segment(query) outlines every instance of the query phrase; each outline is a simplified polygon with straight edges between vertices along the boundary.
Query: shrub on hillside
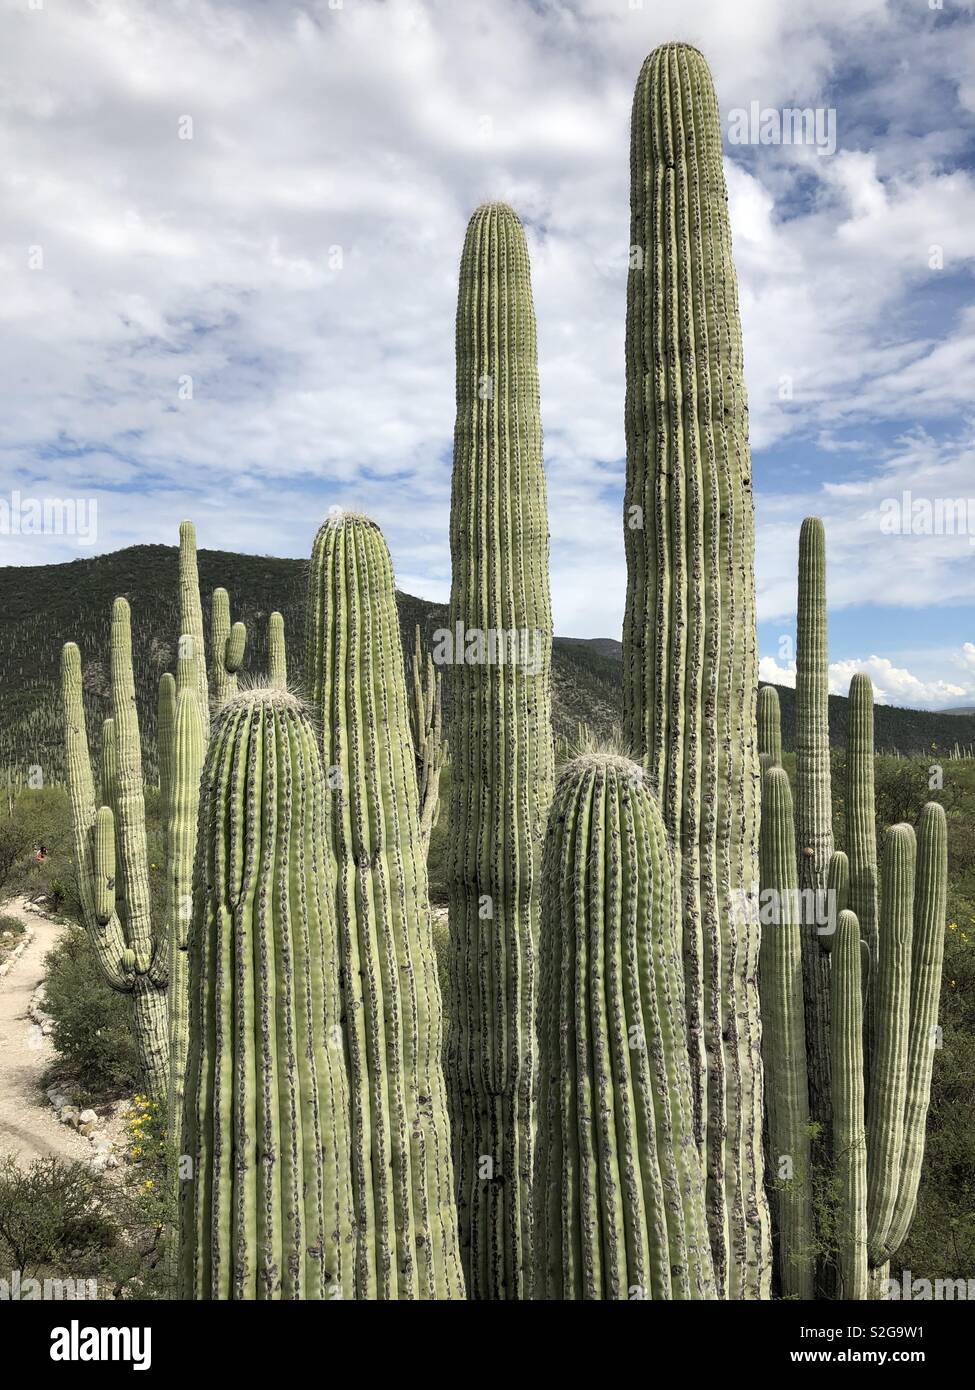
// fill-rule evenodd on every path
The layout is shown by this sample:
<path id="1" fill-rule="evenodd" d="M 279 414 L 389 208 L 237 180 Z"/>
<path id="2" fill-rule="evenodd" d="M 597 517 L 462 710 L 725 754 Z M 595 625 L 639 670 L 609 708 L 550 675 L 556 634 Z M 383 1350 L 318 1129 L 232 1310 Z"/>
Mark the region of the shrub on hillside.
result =
<path id="1" fill-rule="evenodd" d="M 47 957 L 46 1009 L 54 1021 L 52 1040 L 57 1051 L 76 1075 L 80 1086 L 95 1097 L 117 1095 L 129 1091 L 138 1084 L 138 1061 L 130 1023 L 128 998 L 110 988 L 104 979 L 87 933 L 82 928 L 70 928 Z"/>

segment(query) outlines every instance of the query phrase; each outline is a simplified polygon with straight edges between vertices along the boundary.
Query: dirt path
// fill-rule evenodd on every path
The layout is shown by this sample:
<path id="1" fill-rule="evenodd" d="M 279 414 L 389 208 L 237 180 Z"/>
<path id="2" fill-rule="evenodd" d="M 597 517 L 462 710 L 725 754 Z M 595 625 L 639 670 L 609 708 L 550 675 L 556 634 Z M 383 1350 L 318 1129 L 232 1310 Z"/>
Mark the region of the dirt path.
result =
<path id="1" fill-rule="evenodd" d="M 44 961 L 64 927 L 43 915 L 26 909 L 22 899 L 0 904 L 0 912 L 13 916 L 34 930 L 34 938 L 0 983 L 0 1157 L 12 1153 L 22 1167 L 35 1158 L 54 1155 L 66 1159 L 83 1159 L 91 1153 L 88 1141 L 68 1126 L 59 1123 L 41 1088 L 41 1080 L 54 1055 L 52 1043 L 28 1017 L 27 1010 L 32 994 L 44 976 Z"/>

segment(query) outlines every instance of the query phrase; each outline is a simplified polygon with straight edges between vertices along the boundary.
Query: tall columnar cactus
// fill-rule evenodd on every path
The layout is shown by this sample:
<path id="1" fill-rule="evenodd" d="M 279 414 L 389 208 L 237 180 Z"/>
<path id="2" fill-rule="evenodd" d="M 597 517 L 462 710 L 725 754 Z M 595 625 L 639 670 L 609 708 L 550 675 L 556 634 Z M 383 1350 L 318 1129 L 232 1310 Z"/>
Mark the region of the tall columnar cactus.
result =
<path id="1" fill-rule="evenodd" d="M 165 1103 L 168 1081 L 165 952 L 157 950 L 147 915 L 147 864 L 139 865 L 140 828 L 142 847 L 145 842 L 144 812 L 140 821 L 141 775 L 132 683 L 128 604 L 118 599 L 113 617 L 112 666 L 118 772 L 112 822 L 102 817 L 102 844 L 97 865 L 104 870 L 108 860 L 103 837 L 109 822 L 117 832 L 121 850 L 119 868 L 124 870 L 130 896 L 124 927 L 115 908 L 114 886 L 107 882 L 107 869 L 98 880 L 95 859 L 96 803 L 83 703 L 80 651 L 75 643 L 65 643 L 62 655 L 62 700 L 65 734 L 65 757 L 82 916 L 105 978 L 115 990 L 132 995 L 134 1032 L 148 1094 Z"/>
<path id="2" fill-rule="evenodd" d="M 806 1028 L 811 1116 L 820 1133 L 820 1141 L 828 1152 L 831 1129 L 829 1065 L 830 1032 L 829 1017 L 830 988 L 829 963 L 815 909 L 817 895 L 825 895 L 830 858 L 833 851 L 831 777 L 828 719 L 828 671 L 825 533 L 821 519 L 808 516 L 800 530 L 796 662 L 796 827 L 799 885 L 803 891 L 803 960 Z"/>
<path id="3" fill-rule="evenodd" d="M 168 823 L 172 790 L 172 764 L 176 695 L 176 683 L 172 673 L 166 672 L 161 676 L 158 689 L 157 716 L 157 749 L 159 772 L 160 807 L 164 823 Z"/>
<path id="4" fill-rule="evenodd" d="M 421 644 L 420 627 L 416 625 L 414 647 L 410 674 L 411 678 L 410 724 L 415 756 L 419 797 L 421 842 L 428 853 L 432 832 L 439 818 L 440 805 L 439 788 L 445 753 L 443 729 L 441 676 L 429 653 L 424 657 Z"/>
<path id="5" fill-rule="evenodd" d="M 188 967 L 187 955 L 192 915 L 193 872 L 197 833 L 201 775 L 205 749 L 193 639 L 188 634 L 181 638 L 177 672 L 172 748 L 172 777 L 167 826 L 168 862 L 168 949 L 169 971 L 168 1009 L 170 1052 L 170 1084 L 169 1107 L 171 1131 L 177 1139 L 182 1115 L 189 1028 Z"/>
<path id="6" fill-rule="evenodd" d="M 857 915 L 861 936 L 874 963 L 878 955 L 878 866 L 875 813 L 873 692 L 870 678 L 862 673 L 855 673 L 849 685 L 845 825 L 850 871 L 850 908 Z M 876 1023 L 875 1011 L 868 1003 L 877 978 L 867 981 L 866 1038 L 867 1050 L 866 1059 L 868 1070 L 872 1053 L 871 1040 Z"/>
<path id="7" fill-rule="evenodd" d="M 848 1300 L 867 1299 L 867 1147 L 865 1125 L 865 1085 L 860 926 L 853 911 L 840 911 L 831 954 L 831 1017 L 832 1141 L 838 1209 L 836 1219 L 838 1297 Z"/>
<path id="8" fill-rule="evenodd" d="M 763 771 L 768 767 L 781 765 L 782 757 L 781 718 L 780 705 L 778 693 L 774 686 L 764 685 L 759 688 L 757 707 L 757 732 L 760 760 Z"/>
<path id="9" fill-rule="evenodd" d="M 659 808 L 644 786 L 640 766 L 621 756 L 584 755 L 562 769 L 550 814 L 544 860 L 539 973 L 539 1086 L 533 1294 L 542 1299 L 708 1299 L 716 1298 L 704 1202 L 704 1177 L 693 1135 L 689 1062 L 687 1054 L 677 875 Z"/>
<path id="10" fill-rule="evenodd" d="M 294 696 L 278 690 L 251 690 L 229 700 L 217 716 L 204 772 L 190 944 L 190 1038 L 182 1150 L 192 1161 L 192 1176 L 180 1185 L 180 1295 L 199 1299 L 323 1299 L 353 1296 L 353 1239 L 347 1088 L 339 1016 L 337 947 L 325 839 L 324 774 L 313 725 Z M 180 697 L 188 710 L 189 689 Z"/>
<path id="11" fill-rule="evenodd" d="M 195 527 L 191 521 L 185 520 L 179 526 L 179 596 L 180 634 L 186 634 L 192 637 L 197 655 L 197 690 L 203 721 L 204 736 L 208 735 L 210 719 L 209 696 L 205 654 L 202 606 L 200 594 Z"/>
<path id="12" fill-rule="evenodd" d="M 628 578 L 624 631 L 624 725 L 629 744 L 643 762 L 680 860 L 695 1132 L 707 1173 L 709 1224 L 718 1291 L 722 1297 L 762 1297 L 768 1290 L 770 1274 L 769 1216 L 763 1185 L 760 1009 L 757 990 L 759 770 L 755 707 L 757 684 L 753 510 L 740 327 L 717 107 L 710 71 L 699 51 L 682 44 L 667 44 L 649 55 L 636 85 L 631 124 L 631 267 L 627 293 L 626 488 L 624 517 Z"/>
<path id="13" fill-rule="evenodd" d="M 307 615 L 305 672 L 310 699 L 321 720 L 330 790 L 326 829 L 334 867 L 351 1098 L 353 1187 L 357 1232 L 356 1288 L 359 1298 L 404 1299 L 463 1298 L 464 1286 L 458 1244 L 446 1095 L 442 1066 L 442 1011 L 429 908 L 425 856 L 421 847 L 416 783 L 393 573 L 386 545 L 376 524 L 359 515 L 335 514 L 319 530 L 312 555 Z"/>
<path id="14" fill-rule="evenodd" d="M 288 685 L 284 619 L 280 612 L 274 611 L 268 617 L 269 684 L 274 688 L 287 689 Z"/>
<path id="15" fill-rule="evenodd" d="M 462 1251 L 472 1299 L 526 1298 L 531 1264 L 533 1135 L 536 1046 L 534 1034 L 535 974 L 542 847 L 553 778 L 550 683 L 552 628 L 548 570 L 548 532 L 542 452 L 535 324 L 526 238 L 512 209 L 492 202 L 479 207 L 470 219 L 462 253 L 456 327 L 456 414 L 450 526 L 452 565 L 450 636 L 459 643 L 449 675 L 451 780 L 448 856 L 451 1002 L 446 1056 Z"/>
<path id="16" fill-rule="evenodd" d="M 773 764 L 764 772 L 761 835 L 761 885 L 763 906 L 768 903 L 775 918 L 763 933 L 760 960 L 764 1052 L 766 1057 L 767 1153 L 780 1250 L 779 1279 L 782 1297 L 806 1299 L 814 1297 L 815 1239 L 813 1219 L 808 1090 L 803 1012 L 802 950 L 791 790 L 786 772 Z"/>

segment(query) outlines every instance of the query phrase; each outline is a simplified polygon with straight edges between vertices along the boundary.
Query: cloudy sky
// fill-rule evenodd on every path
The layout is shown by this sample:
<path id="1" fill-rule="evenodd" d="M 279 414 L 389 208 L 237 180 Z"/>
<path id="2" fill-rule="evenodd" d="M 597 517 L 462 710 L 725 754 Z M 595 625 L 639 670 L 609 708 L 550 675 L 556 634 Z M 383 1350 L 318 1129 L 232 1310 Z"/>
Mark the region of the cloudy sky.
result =
<path id="1" fill-rule="evenodd" d="M 318 519 L 332 503 L 368 509 L 386 530 L 402 589 L 446 598 L 456 272 L 467 216 L 485 198 L 509 200 L 525 220 L 534 266 L 557 633 L 617 637 L 622 616 L 623 342 L 628 223 L 628 117 L 633 84 L 645 53 L 664 39 L 691 40 L 709 56 L 722 108 L 735 254 L 740 282 L 757 501 L 760 644 L 765 677 L 789 680 L 798 525 L 811 512 L 827 520 L 834 689 L 865 668 L 888 702 L 936 707 L 975 703 L 975 502 L 964 534 L 885 534 L 885 501 L 975 498 L 975 0 L 746 0 L 304 0 L 0 0 L 0 179 L 3 189 L 0 241 L 0 496 L 97 498 L 98 540 L 0 535 L 0 563 L 41 564 L 146 541 L 173 542 L 182 516 L 196 519 L 201 546 L 306 556 Z M 805 106 L 835 113 L 835 147 L 735 143 L 730 120 L 755 102 L 762 111 Z"/>

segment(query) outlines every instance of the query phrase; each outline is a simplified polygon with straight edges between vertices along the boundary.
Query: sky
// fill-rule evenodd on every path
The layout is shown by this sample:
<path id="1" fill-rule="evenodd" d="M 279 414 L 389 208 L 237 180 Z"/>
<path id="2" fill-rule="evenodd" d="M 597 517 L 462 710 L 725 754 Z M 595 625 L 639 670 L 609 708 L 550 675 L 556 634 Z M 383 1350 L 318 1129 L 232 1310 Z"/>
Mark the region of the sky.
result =
<path id="1" fill-rule="evenodd" d="M 827 526 L 832 690 L 844 694 L 853 670 L 869 671 L 880 701 L 936 709 L 975 702 L 975 0 L 747 0 L 305 0 L 0 0 L 0 384 L 0 564 L 47 564 L 144 542 L 175 543 L 180 519 L 194 518 L 201 547 L 304 557 L 329 506 L 366 509 L 385 530 L 402 590 L 437 600 L 449 595 L 448 511 L 454 404 L 454 320 L 458 262 L 468 215 L 486 198 L 511 202 L 527 226 L 537 318 L 556 633 L 570 637 L 620 636 L 625 587 L 622 527 L 625 280 L 628 254 L 628 125 L 633 86 L 644 56 L 660 41 L 689 40 L 708 56 L 721 106 L 734 252 L 739 278 L 756 497 L 759 640 L 763 678 L 792 684 L 797 538 L 802 516 L 820 514 Z M 95 500 L 94 535 L 16 535 L 3 518 L 42 498 Z M 762 112 L 818 110 L 822 140 L 758 142 Z"/>

